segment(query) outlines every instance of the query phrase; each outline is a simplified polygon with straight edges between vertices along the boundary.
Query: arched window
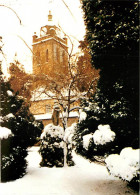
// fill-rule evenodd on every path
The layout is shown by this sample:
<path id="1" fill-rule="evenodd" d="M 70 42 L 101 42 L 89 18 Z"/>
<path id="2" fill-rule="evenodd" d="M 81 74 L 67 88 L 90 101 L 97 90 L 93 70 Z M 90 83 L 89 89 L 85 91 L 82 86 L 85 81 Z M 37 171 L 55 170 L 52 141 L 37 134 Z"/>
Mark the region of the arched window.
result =
<path id="1" fill-rule="evenodd" d="M 56 62 L 57 58 L 57 47 L 55 43 L 53 47 L 54 53 L 54 59 Z"/>
<path id="2" fill-rule="evenodd" d="M 57 46 L 57 61 L 59 61 L 59 48 Z"/>
<path id="3" fill-rule="evenodd" d="M 46 62 L 50 61 L 49 60 L 49 57 L 48 48 L 46 51 Z"/>
<path id="4" fill-rule="evenodd" d="M 54 49 L 53 47 L 54 51 L 54 60 L 57 62 L 59 62 L 60 58 L 59 49 L 58 45 L 54 44 Z"/>
<path id="5" fill-rule="evenodd" d="M 62 54 L 63 64 L 65 63 L 65 53 L 64 49 Z"/>
<path id="6" fill-rule="evenodd" d="M 65 60 L 65 51 L 62 47 L 60 50 L 60 61 L 64 66 Z"/>

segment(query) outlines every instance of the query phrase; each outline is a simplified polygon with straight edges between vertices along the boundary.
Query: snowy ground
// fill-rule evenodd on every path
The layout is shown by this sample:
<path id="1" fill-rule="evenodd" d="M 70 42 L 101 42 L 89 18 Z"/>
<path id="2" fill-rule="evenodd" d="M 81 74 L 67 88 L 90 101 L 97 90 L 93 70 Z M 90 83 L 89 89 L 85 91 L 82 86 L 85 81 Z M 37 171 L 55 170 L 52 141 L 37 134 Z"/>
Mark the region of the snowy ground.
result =
<path id="1" fill-rule="evenodd" d="M 74 160 L 76 164 L 74 167 L 60 168 L 40 168 L 39 163 L 41 159 L 40 155 L 38 153 L 38 147 L 33 147 L 29 149 L 29 154 L 27 157 L 28 163 L 29 161 L 28 168 L 28 173 L 22 178 L 12 182 L 2 183 L 0 185 L 0 195 L 129 195 L 136 195 L 139 193 L 134 192 L 126 186 L 126 183 L 113 177 L 109 175 L 105 167 L 97 164 L 91 163 L 81 157 L 74 154 Z"/>

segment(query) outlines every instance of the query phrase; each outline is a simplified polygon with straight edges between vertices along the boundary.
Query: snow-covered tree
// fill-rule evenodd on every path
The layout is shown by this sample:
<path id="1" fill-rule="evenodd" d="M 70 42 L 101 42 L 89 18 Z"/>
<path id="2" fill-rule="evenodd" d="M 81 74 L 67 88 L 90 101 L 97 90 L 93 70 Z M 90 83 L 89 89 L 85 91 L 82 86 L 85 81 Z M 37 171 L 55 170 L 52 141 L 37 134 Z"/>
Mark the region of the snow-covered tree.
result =
<path id="1" fill-rule="evenodd" d="M 43 126 L 41 123 L 35 121 L 35 120 L 32 114 L 30 113 L 29 108 L 22 97 L 17 95 L 11 90 L 9 82 L 5 81 L 1 71 L 0 78 L 1 95 L 0 98 L 1 107 L 0 118 L 0 134 L 3 134 L 7 132 L 7 128 L 11 133 L 11 135 L 9 138 L 3 137 L 1 141 L 1 152 L 2 150 L 1 159 L 1 179 L 3 182 L 6 181 L 13 180 L 21 177 L 26 173 L 26 169 L 27 165 L 25 158 L 27 155 L 27 147 L 31 146 L 37 142 L 36 138 L 40 136 Z"/>
<path id="2" fill-rule="evenodd" d="M 116 139 L 111 145 L 112 148 L 108 148 L 108 152 L 112 153 L 113 151 L 120 152 L 125 147 L 129 147 L 138 148 L 139 144 L 138 140 L 139 118 L 139 97 L 138 88 L 139 82 L 138 71 L 139 35 L 139 20 L 138 13 L 139 1 L 99 1 L 97 0 L 93 1 L 83 0 L 82 3 L 85 21 L 87 28 L 87 38 L 94 67 L 100 69 L 100 79 L 99 79 L 96 93 L 91 99 L 83 104 L 83 106 L 88 108 L 84 109 L 87 115 L 85 120 L 78 124 L 77 134 L 77 150 L 80 150 L 80 143 L 82 143 L 82 136 L 91 133 L 97 129 L 98 125 L 103 124 L 101 125 L 109 124 L 111 128 L 116 134 Z M 92 149 L 90 155 L 94 154 L 93 150 Z M 98 154 L 100 155 L 101 150 Z"/>

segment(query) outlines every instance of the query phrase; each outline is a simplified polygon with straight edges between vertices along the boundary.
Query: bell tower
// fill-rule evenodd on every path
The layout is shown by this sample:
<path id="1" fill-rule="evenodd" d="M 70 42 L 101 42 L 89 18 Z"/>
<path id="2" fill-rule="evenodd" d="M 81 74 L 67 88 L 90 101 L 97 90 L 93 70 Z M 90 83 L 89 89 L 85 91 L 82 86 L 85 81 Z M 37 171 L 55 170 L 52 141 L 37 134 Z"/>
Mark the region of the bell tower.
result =
<path id="1" fill-rule="evenodd" d="M 51 11 L 49 11 L 48 18 L 48 24 L 40 28 L 40 34 L 39 38 L 36 34 L 36 32 L 33 36 L 33 45 L 32 43 L 33 51 L 33 74 L 38 74 L 43 73 L 48 75 L 52 73 L 53 71 L 62 70 L 66 70 L 68 66 L 68 52 L 67 39 L 62 33 L 58 27 L 53 23 L 53 17 L 51 13 Z"/>

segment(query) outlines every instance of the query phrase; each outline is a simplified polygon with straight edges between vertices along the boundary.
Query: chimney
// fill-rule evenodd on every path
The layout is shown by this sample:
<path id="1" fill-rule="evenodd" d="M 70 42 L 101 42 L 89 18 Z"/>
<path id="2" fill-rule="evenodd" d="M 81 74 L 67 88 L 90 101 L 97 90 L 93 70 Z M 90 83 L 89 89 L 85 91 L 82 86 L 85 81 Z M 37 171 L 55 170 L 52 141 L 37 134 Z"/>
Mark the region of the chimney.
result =
<path id="1" fill-rule="evenodd" d="M 49 9 L 48 21 L 52 21 L 52 15 L 50 10 Z"/>
<path id="2" fill-rule="evenodd" d="M 34 32 L 33 38 L 33 42 L 35 42 L 38 37 L 36 34 L 36 32 Z"/>

